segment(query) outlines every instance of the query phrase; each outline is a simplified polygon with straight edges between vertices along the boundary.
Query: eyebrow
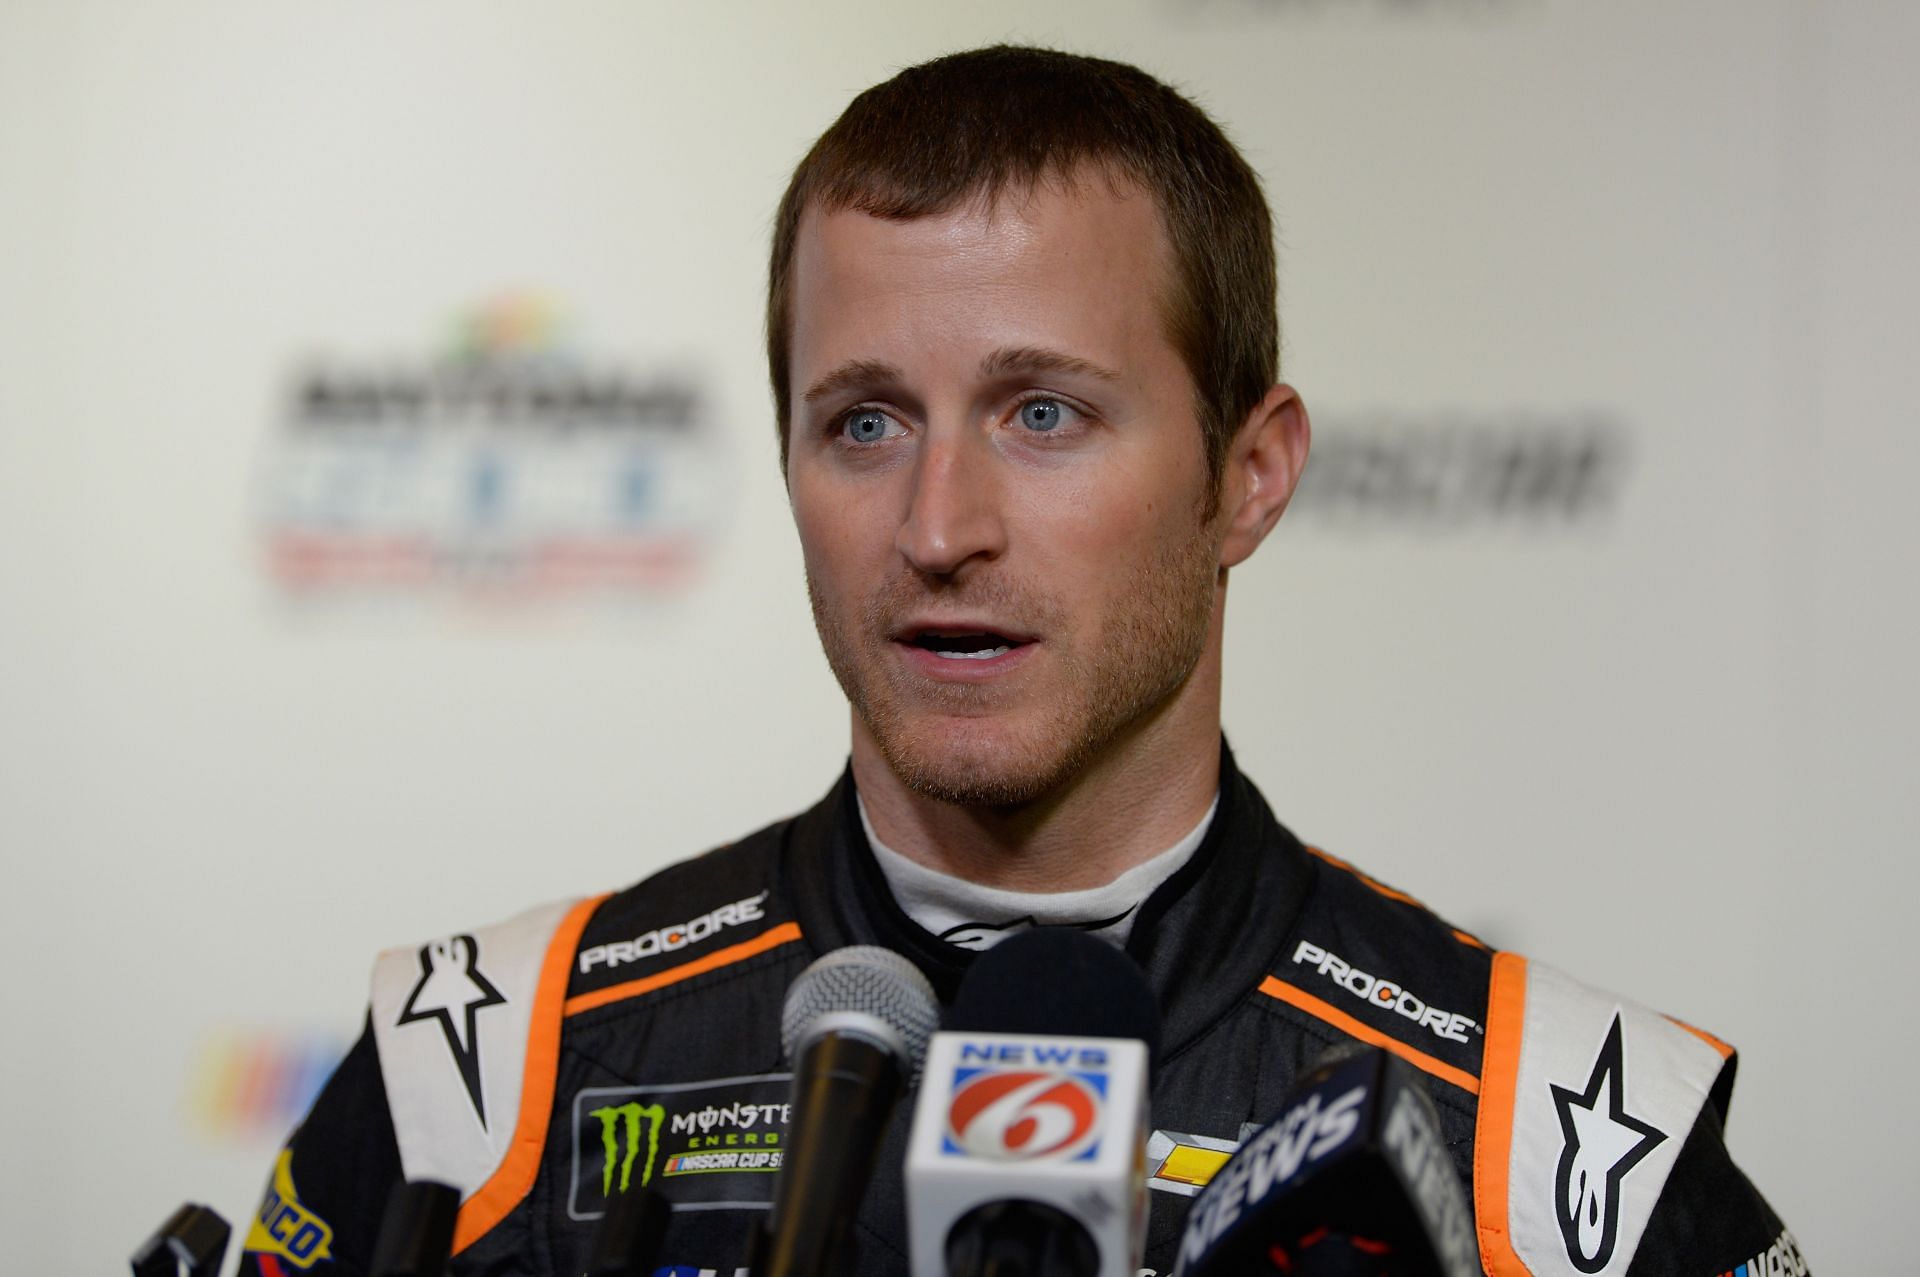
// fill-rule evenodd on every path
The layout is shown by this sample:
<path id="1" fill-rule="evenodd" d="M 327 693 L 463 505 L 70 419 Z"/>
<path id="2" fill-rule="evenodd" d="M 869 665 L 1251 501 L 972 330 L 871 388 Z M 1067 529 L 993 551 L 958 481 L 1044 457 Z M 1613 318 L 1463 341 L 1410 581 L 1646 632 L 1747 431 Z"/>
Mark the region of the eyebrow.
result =
<path id="1" fill-rule="evenodd" d="M 904 375 L 897 366 L 879 360 L 852 360 L 840 365 L 812 384 L 803 394 L 803 401 L 810 404 L 838 394 L 851 388 L 904 381 Z"/>
<path id="2" fill-rule="evenodd" d="M 1051 372 L 1088 376 L 1105 381 L 1119 382 L 1122 376 L 1116 371 L 1084 359 L 1042 347 L 1023 346 L 1004 348 L 992 352 L 981 363 L 980 372 L 983 377 L 1003 376 L 1010 373 Z"/>
<path id="3" fill-rule="evenodd" d="M 992 352 L 982 360 L 979 371 L 984 379 L 1010 374 L 1050 372 L 1087 376 L 1112 383 L 1123 380 L 1118 372 L 1087 360 L 1043 347 L 1022 346 L 1002 348 Z M 899 367 L 884 361 L 861 359 L 844 362 L 813 383 L 802 395 L 803 402 L 811 404 L 852 389 L 884 384 L 897 384 L 906 378 Z"/>

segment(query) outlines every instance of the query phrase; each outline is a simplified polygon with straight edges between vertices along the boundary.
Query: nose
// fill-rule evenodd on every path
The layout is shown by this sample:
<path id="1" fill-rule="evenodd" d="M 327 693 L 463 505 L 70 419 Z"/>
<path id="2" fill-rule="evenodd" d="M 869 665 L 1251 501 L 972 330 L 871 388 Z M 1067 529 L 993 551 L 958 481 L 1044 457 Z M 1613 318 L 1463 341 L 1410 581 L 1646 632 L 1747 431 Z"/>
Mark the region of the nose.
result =
<path id="1" fill-rule="evenodd" d="M 913 567 L 929 575 L 950 576 L 975 559 L 988 560 L 1003 554 L 1006 544 L 997 474 L 990 446 L 967 431 L 930 441 L 919 454 L 913 471 L 910 504 L 896 535 L 896 548 Z"/>

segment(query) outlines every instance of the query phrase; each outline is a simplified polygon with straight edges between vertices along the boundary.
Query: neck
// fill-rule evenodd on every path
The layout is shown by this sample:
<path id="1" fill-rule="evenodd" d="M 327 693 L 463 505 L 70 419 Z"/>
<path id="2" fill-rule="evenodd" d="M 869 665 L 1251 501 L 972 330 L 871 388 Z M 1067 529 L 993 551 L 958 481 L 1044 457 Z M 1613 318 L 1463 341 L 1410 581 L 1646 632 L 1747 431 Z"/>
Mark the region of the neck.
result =
<path id="1" fill-rule="evenodd" d="M 1219 648 L 1213 647 L 1169 700 L 1119 734 L 1084 768 L 1054 791 L 1028 803 L 1004 807 L 963 806 L 932 798 L 909 789 L 891 769 L 857 713 L 852 721 L 852 765 L 855 781 L 876 833 L 891 849 L 928 868 L 986 886 L 1023 891 L 1072 891 L 1101 886 L 1172 846 L 1203 818 L 1219 790 Z"/>

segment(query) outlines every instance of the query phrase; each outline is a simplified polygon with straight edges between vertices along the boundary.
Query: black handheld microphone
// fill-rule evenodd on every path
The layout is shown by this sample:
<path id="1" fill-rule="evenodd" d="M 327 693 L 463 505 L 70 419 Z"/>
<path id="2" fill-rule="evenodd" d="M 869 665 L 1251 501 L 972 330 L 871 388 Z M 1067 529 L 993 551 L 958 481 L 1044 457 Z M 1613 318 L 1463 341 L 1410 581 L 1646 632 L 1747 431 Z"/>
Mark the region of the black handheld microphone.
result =
<path id="1" fill-rule="evenodd" d="M 133 1277 L 217 1277 L 230 1236 L 230 1228 L 225 1219 L 208 1207 L 187 1202 L 174 1212 L 132 1255 L 130 1261 Z"/>
<path id="2" fill-rule="evenodd" d="M 807 967 L 790 987 L 783 1014 L 783 1041 L 794 1071 L 792 1117 L 770 1215 L 753 1239 L 751 1268 L 756 1277 L 822 1277 L 836 1271 L 844 1236 L 870 1178 L 884 1128 L 896 1098 L 917 1076 L 938 1017 L 937 1000 L 926 978 L 902 955 L 874 946 L 854 946 L 831 952 Z"/>
<path id="3" fill-rule="evenodd" d="M 591 1242 L 584 1277 L 652 1277 L 657 1250 L 671 1210 L 667 1201 L 645 1186 L 636 1184 L 611 1199 Z"/>
<path id="4" fill-rule="evenodd" d="M 1376 1046 L 1326 1057 L 1297 1083 L 1278 1116 L 1246 1141 L 1194 1201 L 1182 1238 L 1175 1277 L 1246 1277 L 1255 1273 L 1309 1277 L 1478 1277 L 1480 1270 L 1470 1210 L 1430 1098 L 1413 1068 Z"/>
<path id="5" fill-rule="evenodd" d="M 1159 1036 L 1158 1006 L 1139 968 L 1115 947 L 1077 930 L 1044 927 L 1012 936 L 975 959 L 930 1050 L 909 1144 L 907 1170 L 910 1253 L 915 1277 L 1134 1277 L 1140 1268 L 1146 1213 L 1144 1166 L 1150 1062 Z"/>
<path id="6" fill-rule="evenodd" d="M 389 1194 L 376 1237 L 370 1269 L 371 1277 L 443 1277 L 449 1257 L 460 1200 L 459 1190 L 442 1183 L 422 1180 L 397 1182 Z"/>

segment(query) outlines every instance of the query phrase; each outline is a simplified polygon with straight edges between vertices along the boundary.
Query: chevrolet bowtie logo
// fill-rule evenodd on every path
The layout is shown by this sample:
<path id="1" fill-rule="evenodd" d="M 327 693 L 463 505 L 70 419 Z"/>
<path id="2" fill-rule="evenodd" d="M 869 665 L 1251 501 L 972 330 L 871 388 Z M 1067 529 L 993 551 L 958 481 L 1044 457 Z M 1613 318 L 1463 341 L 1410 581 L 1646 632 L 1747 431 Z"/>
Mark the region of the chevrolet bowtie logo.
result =
<path id="1" fill-rule="evenodd" d="M 1195 1134 L 1155 1130 L 1149 1139 L 1147 1149 L 1148 1183 L 1153 1189 L 1193 1197 L 1205 1187 L 1239 1148 L 1240 1142 Z"/>

